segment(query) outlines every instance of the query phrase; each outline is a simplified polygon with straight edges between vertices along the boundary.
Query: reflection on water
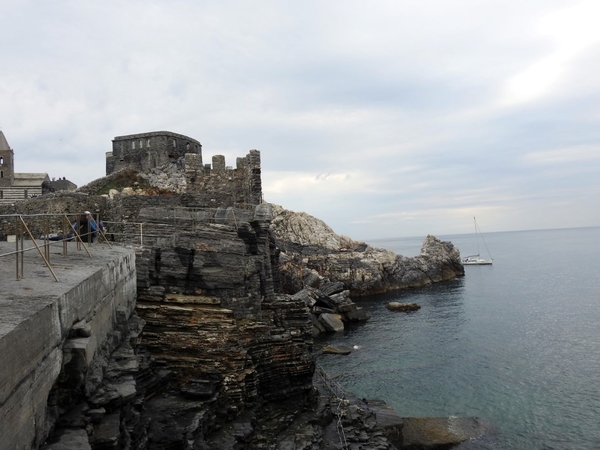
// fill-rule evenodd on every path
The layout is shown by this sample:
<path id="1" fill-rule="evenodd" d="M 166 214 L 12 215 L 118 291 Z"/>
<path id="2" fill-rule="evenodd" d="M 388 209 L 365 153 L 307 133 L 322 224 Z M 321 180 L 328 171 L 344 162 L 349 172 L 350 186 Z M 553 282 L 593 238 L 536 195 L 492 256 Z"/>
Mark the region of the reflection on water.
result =
<path id="1" fill-rule="evenodd" d="M 470 448 L 561 449 L 600 449 L 600 393 L 600 334 L 597 327 L 600 322 L 600 277 L 596 262 L 600 249 L 600 228 L 486 234 L 485 239 L 495 258 L 494 266 L 467 266 L 464 278 L 418 289 L 354 300 L 372 316 L 369 322 L 351 328 L 341 335 L 327 336 L 316 344 L 335 343 L 359 347 L 349 356 L 326 355 L 320 356 L 320 364 L 333 375 L 338 375 L 342 385 L 361 397 L 383 399 L 402 416 L 478 416 L 498 426 L 498 433 Z M 388 301 L 417 302 L 422 309 L 409 313 L 391 312 L 384 307 Z M 422 239 L 399 240 L 404 247 L 420 248 Z M 449 239 L 461 248 L 466 237 L 456 236 Z"/>

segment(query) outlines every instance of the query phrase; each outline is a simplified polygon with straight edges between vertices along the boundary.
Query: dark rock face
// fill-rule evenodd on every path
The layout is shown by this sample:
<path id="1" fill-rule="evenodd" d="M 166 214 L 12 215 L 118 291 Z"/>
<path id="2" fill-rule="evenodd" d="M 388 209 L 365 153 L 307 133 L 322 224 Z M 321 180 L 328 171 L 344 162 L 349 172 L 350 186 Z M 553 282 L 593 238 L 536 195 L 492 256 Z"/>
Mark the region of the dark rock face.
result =
<path id="1" fill-rule="evenodd" d="M 312 332 L 313 336 L 328 332 L 340 332 L 344 330 L 347 323 L 368 321 L 369 317 L 365 311 L 354 303 L 350 298 L 348 290 L 343 290 L 343 283 L 326 283 L 319 289 L 308 287 L 296 293 L 292 298 L 303 302 L 308 309 L 310 318 L 312 325 Z M 330 292 L 332 295 L 326 295 L 325 292 Z"/>
<path id="2" fill-rule="evenodd" d="M 341 423 L 353 448 L 392 448 L 378 426 L 373 411 L 355 399 L 323 392 L 322 382 L 314 382 L 315 362 L 312 355 L 312 332 L 328 328 L 319 317 L 339 316 L 341 322 L 367 320 L 364 314 L 350 299 L 350 295 L 380 292 L 399 287 L 416 286 L 457 276 L 463 266 L 454 266 L 455 248 L 432 237 L 427 239 L 420 257 L 408 259 L 343 238 L 323 234 L 321 242 L 305 244 L 277 239 L 270 225 L 271 211 L 262 204 L 254 213 L 231 208 L 191 211 L 195 196 L 188 194 L 164 196 L 120 196 L 101 205 L 106 218 L 144 222 L 144 247 L 137 251 L 138 302 L 135 316 L 121 318 L 110 342 L 92 361 L 84 361 L 75 342 L 69 349 L 60 378 L 48 402 L 56 432 L 48 440 L 47 448 L 86 448 L 81 430 L 85 431 L 92 449 L 324 448 L 337 448 Z M 75 201 L 77 210 L 88 209 L 93 197 L 60 196 L 62 203 Z M 118 240 L 137 245 L 135 233 L 122 227 Z M 89 339 L 84 325 L 72 329 L 72 340 Z M 189 207 L 184 216 L 175 214 L 174 207 Z M 288 255 L 283 255 L 278 244 L 287 245 Z M 29 202 L 20 208 L 35 208 Z"/>

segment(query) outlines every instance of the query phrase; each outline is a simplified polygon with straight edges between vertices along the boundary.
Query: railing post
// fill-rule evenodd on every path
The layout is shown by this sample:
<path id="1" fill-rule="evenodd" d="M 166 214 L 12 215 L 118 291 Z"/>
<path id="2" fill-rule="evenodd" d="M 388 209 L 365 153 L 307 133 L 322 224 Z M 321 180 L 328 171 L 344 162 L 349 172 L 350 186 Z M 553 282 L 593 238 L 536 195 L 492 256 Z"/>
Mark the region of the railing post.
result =
<path id="1" fill-rule="evenodd" d="M 21 261 L 23 257 L 23 255 L 19 253 L 19 248 L 20 234 L 21 232 L 20 227 L 20 223 L 17 216 L 15 216 L 15 246 L 16 276 L 16 280 L 20 280 L 22 277 L 22 273 L 20 274 Z"/>

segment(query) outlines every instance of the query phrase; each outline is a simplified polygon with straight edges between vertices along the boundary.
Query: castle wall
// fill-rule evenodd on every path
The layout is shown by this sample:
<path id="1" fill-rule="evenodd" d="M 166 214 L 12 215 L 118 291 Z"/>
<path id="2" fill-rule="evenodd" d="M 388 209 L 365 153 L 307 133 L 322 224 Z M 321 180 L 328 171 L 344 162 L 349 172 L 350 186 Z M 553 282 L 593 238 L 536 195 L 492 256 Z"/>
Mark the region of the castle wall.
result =
<path id="1" fill-rule="evenodd" d="M 241 205 L 257 205 L 262 203 L 262 192 L 260 154 L 259 150 L 251 150 L 246 157 L 237 158 L 235 170 L 226 166 L 224 157 L 220 155 L 214 156 L 212 168 L 208 166 L 194 174 L 187 174 L 191 182 L 188 190 L 195 198 L 198 206 L 211 207 L 223 207 Z"/>

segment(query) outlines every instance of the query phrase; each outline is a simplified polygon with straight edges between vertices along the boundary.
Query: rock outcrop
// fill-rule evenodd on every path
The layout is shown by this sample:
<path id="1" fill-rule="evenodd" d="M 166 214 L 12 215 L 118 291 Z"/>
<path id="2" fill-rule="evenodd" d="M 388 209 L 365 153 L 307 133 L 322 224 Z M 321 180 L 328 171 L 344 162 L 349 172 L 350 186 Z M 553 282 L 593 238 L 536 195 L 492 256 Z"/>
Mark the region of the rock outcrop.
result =
<path id="1" fill-rule="evenodd" d="M 387 309 L 393 311 L 399 311 L 404 312 L 415 311 L 421 308 L 419 304 L 415 303 L 387 302 L 386 307 Z"/>
<path id="2" fill-rule="evenodd" d="M 295 213 L 273 204 L 272 228 L 278 247 L 282 249 L 281 265 L 282 273 L 282 285 L 285 291 L 292 293 L 313 282 L 315 278 L 321 277 L 333 282 L 342 282 L 352 297 L 379 294 L 398 289 L 422 286 L 437 282 L 449 280 L 464 275 L 464 269 L 460 260 L 459 250 L 450 242 L 440 240 L 430 234 L 424 240 L 420 255 L 415 257 L 406 257 L 384 249 L 379 249 L 337 234 L 320 220 L 304 213 Z"/>
<path id="3" fill-rule="evenodd" d="M 234 206 L 226 186 L 232 173 L 224 169 L 183 192 L 173 187 L 180 185 L 174 172 L 157 170 L 155 174 L 116 174 L 71 196 L 56 196 L 57 207 L 46 197 L 16 205 L 14 211 L 34 211 L 99 210 L 115 240 L 139 247 L 136 257 L 138 295 L 136 313 L 121 325 L 110 345 L 111 354 L 87 365 L 66 367 L 52 399 L 57 413 L 55 433 L 48 442 L 48 449 L 86 448 L 84 431 L 91 449 L 127 449 L 290 448 L 338 448 L 340 424 L 347 428 L 351 448 L 393 448 L 377 425 L 374 412 L 354 400 L 324 393 L 321 384 L 314 381 L 315 364 L 311 333 L 343 329 L 343 323 L 367 319 L 364 313 L 349 298 L 451 279 L 464 274 L 457 248 L 428 235 L 419 257 L 408 258 L 335 234 L 327 225 L 313 217 L 266 204 L 251 209 Z M 107 195 L 113 185 L 134 180 L 137 184 L 122 194 Z M 212 187 L 212 179 L 222 177 L 224 182 Z M 12 226 L 9 222 L 1 228 L 8 235 Z M 74 392 L 68 380 L 78 379 Z M 85 327 L 72 331 L 80 335 L 86 333 Z M 97 196 L 101 186 L 107 196 Z M 260 169 L 251 172 L 260 180 Z M 40 222 L 39 233 L 48 233 Z M 136 227 L 143 223 L 143 237 Z"/>

